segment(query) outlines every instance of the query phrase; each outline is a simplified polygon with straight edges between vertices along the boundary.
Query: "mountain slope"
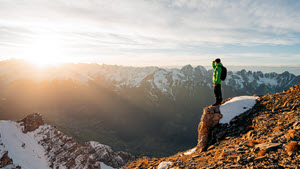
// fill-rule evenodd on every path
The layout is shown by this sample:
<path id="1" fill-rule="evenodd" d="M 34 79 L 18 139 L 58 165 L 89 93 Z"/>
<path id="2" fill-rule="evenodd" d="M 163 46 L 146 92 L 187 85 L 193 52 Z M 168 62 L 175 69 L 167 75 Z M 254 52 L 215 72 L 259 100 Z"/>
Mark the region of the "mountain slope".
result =
<path id="1" fill-rule="evenodd" d="M 119 168 L 125 164 L 128 160 L 132 160 L 133 158 L 130 154 L 123 152 L 114 152 L 109 146 L 103 145 L 97 142 L 88 142 L 81 145 L 77 143 L 70 137 L 62 133 L 52 126 L 45 124 L 39 114 L 33 114 L 20 121 L 0 121 L 0 152 L 1 156 L 0 161 L 1 167 L 12 168 L 18 167 L 26 169 L 35 169 L 58 168 L 102 168 L 106 169 Z M 2 158 L 5 154 L 5 158 Z"/>
<path id="2" fill-rule="evenodd" d="M 42 146 L 38 144 L 36 139 L 33 137 L 34 133 L 23 134 L 18 123 L 11 121 L 1 121 L 0 124 L 0 134 L 1 132 L 0 144 L 2 144 L 0 147 L 0 151 L 2 152 L 9 151 L 8 156 L 12 159 L 13 159 L 14 164 L 18 164 L 19 165 L 23 167 L 21 168 L 50 168 L 48 165 L 48 161 L 46 156 L 45 155 L 46 152 Z"/>
<path id="3" fill-rule="evenodd" d="M 296 85 L 288 90 L 281 93 L 270 94 L 261 96 L 257 99 L 257 103 L 249 110 L 237 116 L 231 120 L 229 124 L 225 123 L 217 125 L 212 131 L 211 139 L 209 142 L 210 145 L 206 151 L 202 151 L 196 147 L 186 152 L 180 152 L 173 156 L 159 159 L 155 158 L 150 159 L 146 157 L 137 160 L 127 165 L 128 168 L 151 168 L 155 167 L 160 168 L 212 168 L 298 168 L 300 163 L 300 121 L 300 85 Z"/>
<path id="4" fill-rule="evenodd" d="M 114 150 L 124 150 L 136 155 L 147 155 L 159 157 L 170 155 L 176 152 L 185 150 L 196 144 L 197 134 L 196 127 L 204 106 L 211 104 L 214 100 L 212 81 L 212 70 L 207 70 L 202 66 L 192 67 L 190 64 L 179 69 L 166 69 L 155 67 L 131 67 L 91 64 L 68 64 L 45 68 L 39 68 L 22 61 L 11 60 L 0 62 L 0 113 L 1 119 L 19 119 L 27 116 L 29 112 L 43 112 L 43 116 L 47 119 L 49 124 L 56 124 L 59 130 L 69 134 L 78 142 L 83 143 L 93 139 L 104 144 L 109 144 Z M 224 99 L 236 96 L 273 93 L 287 89 L 292 85 L 300 83 L 300 76 L 296 76 L 286 72 L 281 74 L 243 71 L 233 72 L 229 71 L 227 80 L 221 85 Z"/>

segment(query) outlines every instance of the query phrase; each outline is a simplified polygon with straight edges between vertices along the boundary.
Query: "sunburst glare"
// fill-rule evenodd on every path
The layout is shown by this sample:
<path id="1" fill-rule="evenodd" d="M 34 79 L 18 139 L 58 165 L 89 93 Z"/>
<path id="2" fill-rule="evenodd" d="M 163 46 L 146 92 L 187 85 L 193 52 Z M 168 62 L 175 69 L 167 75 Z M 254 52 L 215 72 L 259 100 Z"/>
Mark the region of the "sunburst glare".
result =
<path id="1" fill-rule="evenodd" d="M 67 62 L 67 60 L 64 54 L 62 47 L 63 47 L 57 34 L 40 34 L 36 36 L 36 38 L 30 44 L 26 45 L 24 53 L 24 59 L 40 67 L 43 67 L 57 65 Z"/>

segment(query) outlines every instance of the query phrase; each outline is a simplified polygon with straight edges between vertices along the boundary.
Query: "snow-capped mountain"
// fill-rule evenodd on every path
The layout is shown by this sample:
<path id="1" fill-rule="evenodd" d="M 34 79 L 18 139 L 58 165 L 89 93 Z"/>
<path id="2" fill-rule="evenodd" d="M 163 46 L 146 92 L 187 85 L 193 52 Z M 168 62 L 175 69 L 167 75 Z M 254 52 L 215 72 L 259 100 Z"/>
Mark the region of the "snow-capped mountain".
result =
<path id="1" fill-rule="evenodd" d="M 109 65 L 87 64 L 67 64 L 53 67 L 39 68 L 23 61 L 12 60 L 0 62 L 0 115 L 2 119 L 18 119 L 26 116 L 25 112 L 42 112 L 45 117 L 56 124 L 60 129 L 64 129 L 80 142 L 85 142 L 91 139 L 110 145 L 113 149 L 122 150 L 138 155 L 142 153 L 147 155 L 162 156 L 190 148 L 189 145 L 193 145 L 197 134 L 195 129 L 202 114 L 202 108 L 213 103 L 214 99 L 213 94 L 212 76 L 213 70 L 208 70 L 201 66 L 194 67 L 187 65 L 179 69 L 166 69 L 155 67 L 129 67 Z M 222 86 L 224 99 L 237 96 L 280 92 L 300 82 L 300 76 L 296 76 L 288 72 L 280 73 L 271 73 L 253 72 L 244 70 L 233 72 L 229 70 L 228 75 Z"/>
<path id="2" fill-rule="evenodd" d="M 10 83 L 18 79 L 32 79 L 38 81 L 66 80 L 71 79 L 76 82 L 82 83 L 86 85 L 93 82 L 101 80 L 102 85 L 114 87 L 114 91 L 119 91 L 125 88 L 138 88 L 142 86 L 148 86 L 148 91 L 150 96 L 157 96 L 151 91 L 157 90 L 164 94 L 171 96 L 174 99 L 176 99 L 176 88 L 186 88 L 193 90 L 200 86 L 205 86 L 212 87 L 212 69 L 208 70 L 202 66 L 192 67 L 191 65 L 187 65 L 179 69 L 164 69 L 156 67 L 129 67 L 109 65 L 87 64 L 68 64 L 45 68 L 42 69 L 25 62 L 17 60 L 9 60 L 0 63 L 0 80 L 6 83 Z M 242 90 L 249 94 L 256 93 L 262 94 L 270 92 L 278 92 L 288 88 L 300 82 L 300 76 L 296 76 L 288 72 L 285 72 L 281 74 L 275 73 L 263 73 L 259 71 L 255 72 L 243 70 L 235 72 L 229 70 L 227 79 L 222 83 L 225 87 L 229 86 L 235 91 Z"/>
<path id="3" fill-rule="evenodd" d="M 97 168 L 108 169 L 119 168 L 126 164 L 128 160 L 133 160 L 133 158 L 130 154 L 123 152 L 114 152 L 109 146 L 93 141 L 88 142 L 84 144 L 79 144 L 72 138 L 59 131 L 53 126 L 44 124 L 40 114 L 33 114 L 20 121 L 0 121 L 0 168 L 17 168 L 19 167 L 23 169 L 38 169 L 57 168 L 61 169 L 65 168 L 84 169 L 82 168 L 90 169 Z"/>

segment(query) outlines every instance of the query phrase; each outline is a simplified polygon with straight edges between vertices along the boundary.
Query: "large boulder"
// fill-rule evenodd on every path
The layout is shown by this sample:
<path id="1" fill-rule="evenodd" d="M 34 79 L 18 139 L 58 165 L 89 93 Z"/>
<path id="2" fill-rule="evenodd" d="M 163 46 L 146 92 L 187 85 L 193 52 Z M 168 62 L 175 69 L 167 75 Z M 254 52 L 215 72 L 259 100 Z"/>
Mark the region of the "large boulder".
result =
<path id="1" fill-rule="evenodd" d="M 208 142 L 209 142 L 212 136 L 212 132 L 214 128 L 219 122 L 219 121 L 222 117 L 222 113 L 221 115 L 220 112 L 219 106 L 209 106 L 204 108 L 202 118 L 201 116 L 201 121 L 198 127 L 198 141 L 197 150 L 201 152 L 206 150 L 208 146 Z"/>

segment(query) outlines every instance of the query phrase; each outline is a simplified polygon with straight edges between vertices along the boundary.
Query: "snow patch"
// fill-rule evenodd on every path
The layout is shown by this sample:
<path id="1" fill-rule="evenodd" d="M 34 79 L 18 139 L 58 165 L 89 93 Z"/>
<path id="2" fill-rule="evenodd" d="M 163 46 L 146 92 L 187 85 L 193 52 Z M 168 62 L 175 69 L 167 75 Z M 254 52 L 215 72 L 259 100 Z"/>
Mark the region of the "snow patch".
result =
<path id="1" fill-rule="evenodd" d="M 196 146 L 195 148 L 191 149 L 188 151 L 183 154 L 185 155 L 189 155 L 193 154 L 196 150 Z"/>
<path id="2" fill-rule="evenodd" d="M 13 161 L 15 165 L 18 165 L 22 167 L 22 169 L 45 169 L 50 168 L 48 165 L 48 161 L 46 156 L 45 155 L 45 150 L 42 146 L 38 144 L 37 140 L 34 137 L 33 133 L 30 132 L 26 134 L 22 132 L 21 127 L 20 125 L 15 122 L 11 121 L 0 121 L 0 125 L 1 141 L 4 145 L 0 146 L 0 151 L 8 151 L 8 155 Z"/>
<path id="3" fill-rule="evenodd" d="M 231 99 L 231 100 L 220 106 L 220 111 L 223 116 L 220 121 L 220 123 L 228 123 L 235 117 L 243 113 L 252 108 L 255 104 L 258 97 L 250 96 L 242 96 L 238 97 L 235 97 Z"/>
<path id="4" fill-rule="evenodd" d="M 275 79 L 263 77 L 259 77 L 259 81 L 256 83 L 261 84 L 266 84 L 272 86 L 277 86 L 278 84 L 277 80 Z"/>
<path id="5" fill-rule="evenodd" d="M 111 167 L 106 165 L 102 162 L 100 163 L 101 169 L 115 169 Z"/>
<path id="6" fill-rule="evenodd" d="M 173 164 L 172 162 L 161 162 L 157 167 L 157 169 L 165 169 L 169 166 Z"/>
<path id="7" fill-rule="evenodd" d="M 167 92 L 168 91 L 167 87 L 168 85 L 168 81 L 166 77 L 166 76 L 168 72 L 164 70 L 160 70 L 160 71 L 155 72 L 154 77 L 154 83 L 158 89 L 159 89 L 163 92 Z"/>

